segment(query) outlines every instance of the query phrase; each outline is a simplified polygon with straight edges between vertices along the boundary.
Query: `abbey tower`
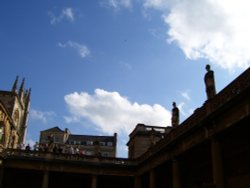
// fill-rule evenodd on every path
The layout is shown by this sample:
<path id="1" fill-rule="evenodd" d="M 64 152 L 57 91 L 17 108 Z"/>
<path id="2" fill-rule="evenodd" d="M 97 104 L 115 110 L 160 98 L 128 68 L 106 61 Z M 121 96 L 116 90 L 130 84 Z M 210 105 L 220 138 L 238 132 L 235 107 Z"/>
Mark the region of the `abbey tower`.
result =
<path id="1" fill-rule="evenodd" d="M 27 90 L 24 89 L 25 79 L 23 79 L 19 88 L 18 87 L 18 76 L 17 76 L 15 81 L 14 82 L 11 90 L 9 91 L 0 90 L 0 102 L 1 106 L 0 113 L 0 144 L 4 147 L 12 148 L 16 148 L 18 144 L 24 144 L 26 135 L 27 127 L 28 114 L 29 114 L 30 99 L 31 89 Z"/>

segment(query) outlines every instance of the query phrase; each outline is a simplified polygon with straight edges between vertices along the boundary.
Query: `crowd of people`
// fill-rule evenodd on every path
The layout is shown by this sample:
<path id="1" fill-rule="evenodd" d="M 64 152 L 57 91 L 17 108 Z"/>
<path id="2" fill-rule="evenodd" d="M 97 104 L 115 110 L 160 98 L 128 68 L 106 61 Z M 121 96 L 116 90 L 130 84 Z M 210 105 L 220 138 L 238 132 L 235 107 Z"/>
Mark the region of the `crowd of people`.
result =
<path id="1" fill-rule="evenodd" d="M 41 144 L 40 144 L 37 142 L 33 145 L 33 149 L 28 143 L 26 146 L 22 145 L 18 145 L 18 149 L 27 151 L 27 152 L 31 151 L 46 152 L 51 152 L 59 154 L 73 154 L 82 155 L 86 155 L 85 150 L 81 148 L 69 146 L 62 146 L 58 144 L 53 143 Z"/>

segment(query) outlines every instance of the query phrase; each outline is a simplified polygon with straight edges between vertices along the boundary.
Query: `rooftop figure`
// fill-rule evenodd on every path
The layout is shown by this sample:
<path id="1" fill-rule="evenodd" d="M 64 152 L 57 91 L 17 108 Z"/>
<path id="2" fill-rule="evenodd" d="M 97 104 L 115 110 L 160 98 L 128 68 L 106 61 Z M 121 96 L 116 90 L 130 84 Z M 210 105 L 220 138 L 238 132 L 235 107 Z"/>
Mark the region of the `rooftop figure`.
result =
<path id="1" fill-rule="evenodd" d="M 179 111 L 178 107 L 177 107 L 175 102 L 173 102 L 172 117 L 171 122 L 172 120 L 172 126 L 175 127 L 179 125 Z"/>
<path id="2" fill-rule="evenodd" d="M 213 98 L 216 94 L 215 82 L 214 77 L 214 72 L 210 69 L 210 65 L 206 65 L 206 67 L 207 73 L 206 73 L 204 78 L 206 89 L 207 99 L 209 99 Z"/>

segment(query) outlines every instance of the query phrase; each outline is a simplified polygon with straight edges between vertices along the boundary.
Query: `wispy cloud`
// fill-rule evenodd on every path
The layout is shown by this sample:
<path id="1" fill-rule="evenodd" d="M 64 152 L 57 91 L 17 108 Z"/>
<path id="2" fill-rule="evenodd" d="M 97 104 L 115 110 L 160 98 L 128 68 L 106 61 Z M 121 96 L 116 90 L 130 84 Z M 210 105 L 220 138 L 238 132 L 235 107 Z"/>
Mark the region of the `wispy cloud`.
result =
<path id="1" fill-rule="evenodd" d="M 164 39 L 165 37 L 165 32 L 164 32 L 160 29 L 154 28 L 152 28 L 148 30 L 150 34 L 154 37 L 158 39 Z"/>
<path id="2" fill-rule="evenodd" d="M 129 70 L 129 71 L 133 69 L 132 65 L 128 63 L 121 61 L 120 60 L 119 64 L 122 69 Z"/>
<path id="3" fill-rule="evenodd" d="M 86 45 L 80 44 L 76 42 L 70 41 L 69 41 L 65 43 L 60 43 L 59 41 L 58 46 L 62 48 L 67 48 L 67 47 L 75 49 L 80 56 L 82 58 L 83 58 L 87 57 L 90 53 L 90 51 Z"/>
<path id="4" fill-rule="evenodd" d="M 179 110 L 183 116 L 187 117 L 187 114 L 185 110 L 184 111 L 184 106 L 187 105 L 183 102 L 181 102 L 181 103 L 177 105 L 177 106 Z"/>
<path id="5" fill-rule="evenodd" d="M 118 10 L 122 8 L 125 8 L 130 9 L 132 6 L 132 1 L 130 0 L 101 0 L 100 3 L 101 6 L 113 8 L 113 9 Z"/>
<path id="6" fill-rule="evenodd" d="M 189 107 L 191 106 L 185 102 L 181 102 L 177 105 L 178 107 L 180 112 L 183 116 L 185 120 L 188 116 L 190 116 L 194 111 L 194 109 Z"/>
<path id="7" fill-rule="evenodd" d="M 49 111 L 41 111 L 33 109 L 31 109 L 30 114 L 30 119 L 35 120 L 42 121 L 40 122 L 47 123 L 49 119 L 51 119 L 56 116 L 55 112 Z"/>
<path id="8" fill-rule="evenodd" d="M 172 0 L 143 0 L 144 4 L 142 5 L 146 8 L 154 8 L 160 10 L 164 10 L 164 11 L 169 8 L 171 1 L 174 1 Z"/>
<path id="9" fill-rule="evenodd" d="M 66 8 L 62 9 L 61 13 L 57 16 L 51 11 L 48 12 L 48 14 L 50 18 L 50 22 L 52 25 L 58 23 L 59 23 L 63 20 L 65 19 L 71 22 L 73 22 L 75 20 L 73 8 L 67 7 L 69 8 Z"/>
<path id="10" fill-rule="evenodd" d="M 91 121 L 96 127 L 100 131 L 106 133 L 112 134 L 115 132 L 119 133 L 128 134 L 132 131 L 137 123 L 143 123 L 152 125 L 165 126 L 170 125 L 171 113 L 165 108 L 158 104 L 151 105 L 145 104 L 138 104 L 138 103 L 129 101 L 126 97 L 121 96 L 118 92 L 110 92 L 100 89 L 96 89 L 95 94 L 91 95 L 85 92 L 80 93 L 76 92 L 69 94 L 64 97 L 65 101 L 68 106 L 71 116 L 70 120 L 81 120 L 81 118 L 87 119 Z"/>
<path id="11" fill-rule="evenodd" d="M 182 97 L 189 101 L 191 100 L 191 98 L 189 94 L 189 91 L 187 89 L 186 91 L 182 91 L 181 94 Z"/>
<path id="12" fill-rule="evenodd" d="M 79 118 L 78 117 L 70 116 L 64 116 L 64 118 L 65 122 L 69 124 L 70 123 L 74 123 L 79 122 Z"/>
<path id="13" fill-rule="evenodd" d="M 190 90 L 186 89 L 187 90 L 184 90 L 178 93 L 181 95 L 182 99 L 178 105 L 177 105 L 179 109 L 181 114 L 182 114 L 185 119 L 193 113 L 192 101 L 192 97 L 190 95 Z"/>
<path id="14" fill-rule="evenodd" d="M 193 0 L 185 1 L 187 0 L 144 0 L 144 7 L 147 9 L 152 8 L 162 12 L 163 21 L 168 25 L 168 42 L 170 43 L 175 42 L 182 50 L 188 59 L 192 59 L 195 60 L 200 58 L 204 58 L 225 69 L 232 70 L 235 68 L 247 68 L 250 64 L 250 49 L 249 45 L 250 37 L 249 32 L 250 34 L 250 12 L 249 10 L 250 2 L 245 0 L 233 1 L 223 0 L 217 1 L 205 0 L 201 1 Z"/>

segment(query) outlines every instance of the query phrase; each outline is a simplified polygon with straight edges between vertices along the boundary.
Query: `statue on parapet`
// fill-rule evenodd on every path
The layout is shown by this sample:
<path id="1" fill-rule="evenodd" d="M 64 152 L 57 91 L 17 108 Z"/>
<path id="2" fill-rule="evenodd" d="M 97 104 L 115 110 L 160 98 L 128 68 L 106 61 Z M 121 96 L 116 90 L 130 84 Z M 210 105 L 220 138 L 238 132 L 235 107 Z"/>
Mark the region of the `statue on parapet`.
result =
<path id="1" fill-rule="evenodd" d="M 206 67 L 207 73 L 206 73 L 204 78 L 206 89 L 207 98 L 208 100 L 212 98 L 216 95 L 216 90 L 215 86 L 214 73 L 210 68 L 210 65 L 206 65 Z"/>
<path id="2" fill-rule="evenodd" d="M 175 127 L 179 125 L 179 111 L 178 107 L 177 107 L 175 102 L 173 102 L 172 117 L 171 119 L 172 123 L 172 127 Z"/>

